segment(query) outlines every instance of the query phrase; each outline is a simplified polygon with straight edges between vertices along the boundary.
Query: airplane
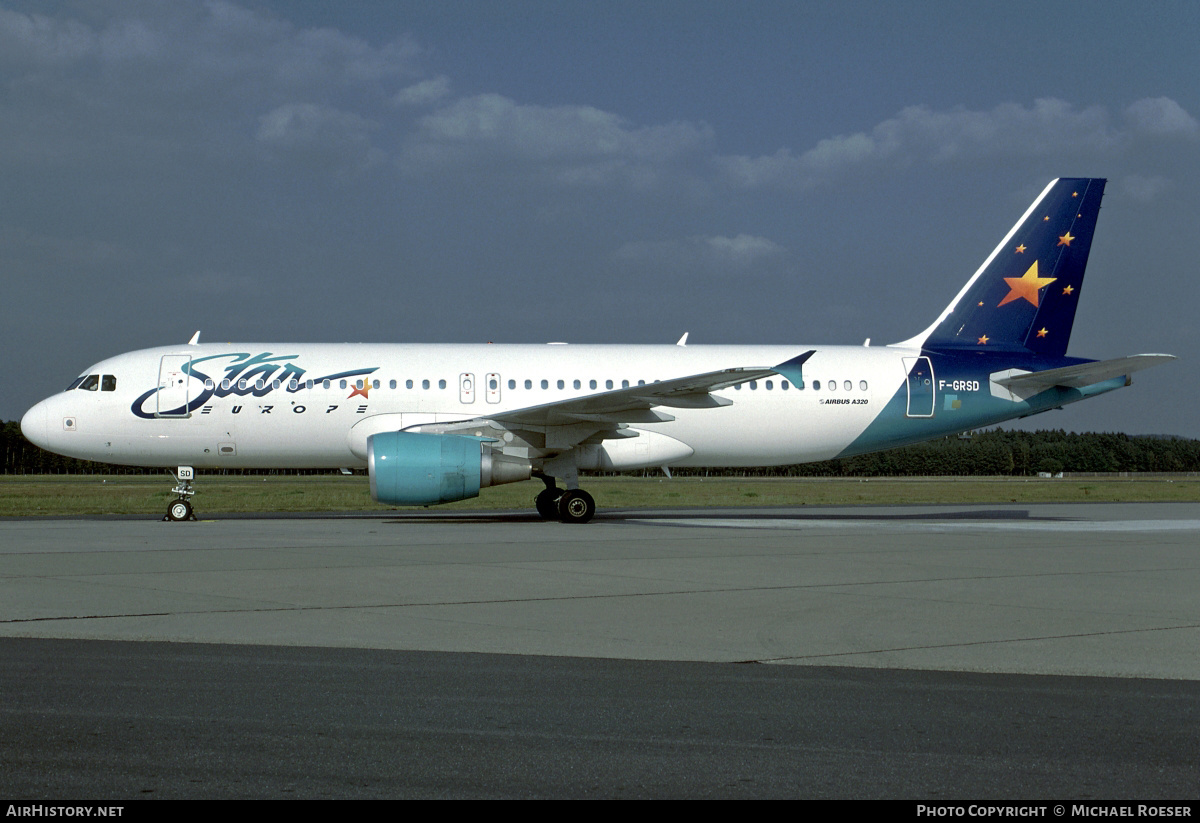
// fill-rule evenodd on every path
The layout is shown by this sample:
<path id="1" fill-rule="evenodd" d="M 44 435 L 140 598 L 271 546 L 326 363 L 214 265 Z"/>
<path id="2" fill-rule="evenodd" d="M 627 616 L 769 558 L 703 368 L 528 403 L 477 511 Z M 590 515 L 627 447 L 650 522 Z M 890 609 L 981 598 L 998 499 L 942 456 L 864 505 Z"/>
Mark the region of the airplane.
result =
<path id="1" fill-rule="evenodd" d="M 799 464 L 893 448 L 1047 411 L 1128 385 L 1133 372 L 1174 359 L 1170 354 L 1141 354 L 1102 362 L 1065 356 L 1106 180 L 1064 177 L 1051 181 L 933 323 L 914 337 L 889 345 L 688 346 L 686 333 L 676 345 L 201 344 L 198 331 L 186 345 L 154 348 L 118 355 L 89 367 L 62 392 L 38 403 L 20 421 L 26 438 L 48 451 L 92 461 L 174 469 L 176 493 L 164 520 L 192 520 L 195 468 L 367 468 L 372 499 L 389 505 L 424 506 L 477 497 L 481 488 L 536 478 L 545 484 L 533 504 L 543 519 L 585 524 L 596 514 L 595 501 L 580 485 L 580 471 L 696 466 L 729 467 Z"/>

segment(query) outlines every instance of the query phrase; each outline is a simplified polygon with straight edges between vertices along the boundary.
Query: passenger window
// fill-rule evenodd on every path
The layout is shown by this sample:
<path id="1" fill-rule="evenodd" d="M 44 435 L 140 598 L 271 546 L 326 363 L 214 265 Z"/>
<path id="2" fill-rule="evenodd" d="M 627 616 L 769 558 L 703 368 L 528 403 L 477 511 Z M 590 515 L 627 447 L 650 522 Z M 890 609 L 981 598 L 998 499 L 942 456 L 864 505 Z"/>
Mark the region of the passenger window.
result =
<path id="1" fill-rule="evenodd" d="M 421 384 L 423 390 L 428 390 L 430 387 L 430 381 L 427 379 L 423 379 Z"/>
<path id="2" fill-rule="evenodd" d="M 597 388 L 597 381 L 593 379 L 589 381 L 589 388 L 593 390 Z"/>
<path id="3" fill-rule="evenodd" d="M 835 380 L 828 380 L 828 387 L 830 391 L 835 391 L 837 387 L 837 384 Z"/>
<path id="4" fill-rule="evenodd" d="M 206 379 L 204 383 L 204 387 L 206 391 L 210 391 L 214 390 L 215 386 L 213 379 Z"/>
<path id="5" fill-rule="evenodd" d="M 372 381 L 372 388 L 375 389 L 380 389 L 381 385 L 381 384 L 380 380 L 376 379 Z"/>
<path id="6" fill-rule="evenodd" d="M 261 391 L 264 387 L 264 381 L 260 379 L 255 382 L 255 389 Z"/>
<path id="7" fill-rule="evenodd" d="M 299 383 L 297 379 L 293 378 L 289 380 L 288 387 L 288 391 L 296 391 L 299 387 Z"/>
<path id="8" fill-rule="evenodd" d="M 532 382 L 529 378 L 524 381 L 524 388 L 527 389 L 532 389 Z"/>
<path id="9" fill-rule="evenodd" d="M 757 381 L 752 380 L 751 382 L 750 380 L 749 386 L 751 390 L 757 390 L 758 386 Z"/>
<path id="10" fill-rule="evenodd" d="M 540 385 L 543 390 L 548 389 L 549 386 L 548 381 L 549 380 L 543 379 L 540 381 Z"/>
<path id="11" fill-rule="evenodd" d="M 561 390 L 562 389 L 563 389 L 565 385 L 563 380 L 559 379 L 558 381 L 557 379 L 557 388 Z"/>
<path id="12" fill-rule="evenodd" d="M 446 387 L 446 381 L 445 379 L 441 379 L 438 381 L 438 385 L 439 389 L 445 389 Z"/>
<path id="13" fill-rule="evenodd" d="M 237 386 L 239 390 L 245 390 L 247 381 L 243 378 L 244 379 L 239 379 Z"/>
<path id="14" fill-rule="evenodd" d="M 821 386 L 821 384 L 819 380 L 814 380 L 812 384 L 812 388 L 815 390 L 820 390 Z"/>
<path id="15" fill-rule="evenodd" d="M 88 375 L 79 386 L 79 389 L 89 391 L 97 391 L 99 384 L 99 375 Z"/>
<path id="16" fill-rule="evenodd" d="M 513 378 L 508 381 L 508 388 L 511 390 L 516 388 L 516 382 Z"/>
<path id="17" fill-rule="evenodd" d="M 406 389 L 413 389 L 414 385 L 414 381 L 411 379 L 407 379 L 405 382 Z"/>
<path id="18" fill-rule="evenodd" d="M 789 382 L 786 380 L 782 380 L 780 383 L 781 390 L 789 390 Z"/>
<path id="19" fill-rule="evenodd" d="M 578 378 L 573 381 L 573 388 L 577 390 L 581 388 L 581 382 Z"/>
<path id="20" fill-rule="evenodd" d="M 608 381 L 607 379 L 605 385 L 606 389 L 613 389 L 614 384 L 613 383 L 613 382 L 610 378 Z"/>
<path id="21" fill-rule="evenodd" d="M 331 388 L 331 382 L 329 379 L 325 379 L 322 384 L 323 388 L 327 390 Z"/>
<path id="22" fill-rule="evenodd" d="M 765 380 L 765 389 L 768 390 L 772 390 L 773 388 L 773 381 L 769 380 Z"/>
<path id="23" fill-rule="evenodd" d="M 116 378 L 112 375 L 103 375 L 101 389 L 103 391 L 115 391 L 116 387 Z"/>
<path id="24" fill-rule="evenodd" d="M 867 381 L 863 380 L 861 381 L 860 382 L 860 389 L 863 391 L 867 391 L 868 387 Z"/>
<path id="25" fill-rule="evenodd" d="M 344 390 L 345 389 L 346 389 L 348 385 L 346 380 L 344 379 L 343 379 L 339 381 L 339 388 Z"/>
<path id="26" fill-rule="evenodd" d="M 628 388 L 631 386 L 630 385 L 628 380 L 622 380 L 622 388 Z"/>
<path id="27" fill-rule="evenodd" d="M 397 380 L 393 379 L 389 381 L 389 389 L 393 390 L 397 389 Z"/>

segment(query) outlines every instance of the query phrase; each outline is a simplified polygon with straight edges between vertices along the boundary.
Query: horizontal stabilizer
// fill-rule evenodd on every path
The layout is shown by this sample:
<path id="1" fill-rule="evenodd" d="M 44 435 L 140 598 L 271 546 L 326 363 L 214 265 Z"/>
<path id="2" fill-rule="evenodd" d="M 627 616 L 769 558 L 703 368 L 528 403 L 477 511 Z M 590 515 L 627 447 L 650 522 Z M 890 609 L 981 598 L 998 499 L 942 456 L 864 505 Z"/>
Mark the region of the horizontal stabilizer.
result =
<path id="1" fill-rule="evenodd" d="M 1045 390 L 1057 387 L 1080 389 L 1116 378 L 1129 375 L 1136 371 L 1174 360 L 1175 356 L 1164 354 L 1142 354 L 1109 360 L 1084 363 L 1066 367 L 1035 372 L 1016 370 L 995 373 L 991 377 L 991 382 L 1010 391 L 1013 395 L 1026 398 Z"/>

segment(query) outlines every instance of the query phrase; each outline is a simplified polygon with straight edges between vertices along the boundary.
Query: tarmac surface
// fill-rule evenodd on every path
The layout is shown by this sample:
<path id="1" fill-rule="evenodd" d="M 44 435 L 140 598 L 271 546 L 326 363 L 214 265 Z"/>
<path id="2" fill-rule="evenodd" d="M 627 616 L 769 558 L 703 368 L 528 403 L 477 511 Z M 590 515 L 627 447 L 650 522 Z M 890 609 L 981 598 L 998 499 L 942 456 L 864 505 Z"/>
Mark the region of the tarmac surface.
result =
<path id="1" fill-rule="evenodd" d="M 1200 784 L 1200 504 L 1048 504 L 968 506 L 882 506 L 602 512 L 587 526 L 543 522 L 526 513 L 408 513 L 395 516 L 217 516 L 191 524 L 139 518 L 0 520 L 0 797 L 618 797 L 1197 798 Z"/>

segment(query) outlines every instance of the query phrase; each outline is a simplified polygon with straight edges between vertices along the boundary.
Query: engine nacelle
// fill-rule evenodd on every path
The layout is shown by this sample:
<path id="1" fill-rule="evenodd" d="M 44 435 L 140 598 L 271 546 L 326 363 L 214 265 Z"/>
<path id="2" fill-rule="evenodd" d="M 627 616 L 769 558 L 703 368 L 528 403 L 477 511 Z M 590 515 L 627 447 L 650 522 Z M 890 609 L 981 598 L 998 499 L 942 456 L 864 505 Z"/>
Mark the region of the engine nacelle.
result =
<path id="1" fill-rule="evenodd" d="M 531 476 L 531 461 L 493 451 L 489 440 L 480 437 L 446 434 L 431 434 L 398 431 L 376 433 L 367 438 L 367 456 L 372 498 L 378 502 L 396 505 L 429 505 L 478 497 L 480 488 L 525 480 Z"/>

